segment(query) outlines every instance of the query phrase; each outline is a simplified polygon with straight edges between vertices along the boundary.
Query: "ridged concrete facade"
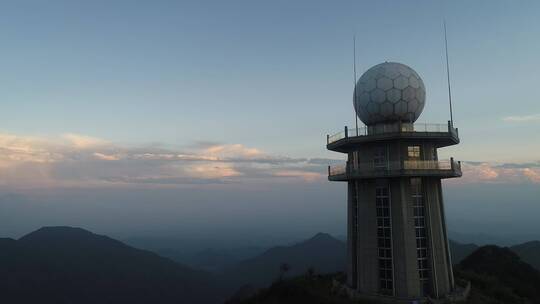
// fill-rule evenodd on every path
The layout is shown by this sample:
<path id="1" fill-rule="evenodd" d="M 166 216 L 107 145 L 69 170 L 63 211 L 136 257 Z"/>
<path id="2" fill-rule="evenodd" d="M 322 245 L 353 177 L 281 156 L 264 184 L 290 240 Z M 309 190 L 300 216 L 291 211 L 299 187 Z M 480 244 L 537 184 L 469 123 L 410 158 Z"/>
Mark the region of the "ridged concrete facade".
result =
<path id="1" fill-rule="evenodd" d="M 336 173 L 329 168 L 329 180 L 348 182 L 347 220 L 348 234 L 347 271 L 347 284 L 360 294 L 370 297 L 382 297 L 387 301 L 407 301 L 417 299 L 442 298 L 453 291 L 454 285 L 446 228 L 441 179 L 461 176 L 460 163 L 452 160 L 446 164 L 438 160 L 437 148 L 458 143 L 457 130 L 448 124 L 447 132 L 439 132 L 431 137 L 415 133 L 408 128 L 400 128 L 400 132 L 381 140 L 379 134 L 365 134 L 360 141 L 353 130 L 343 138 L 328 145 L 330 150 L 348 153 L 348 160 L 344 171 Z M 390 171 L 390 164 L 395 164 L 396 170 Z M 372 165 L 374 161 L 378 161 L 377 165 Z"/>

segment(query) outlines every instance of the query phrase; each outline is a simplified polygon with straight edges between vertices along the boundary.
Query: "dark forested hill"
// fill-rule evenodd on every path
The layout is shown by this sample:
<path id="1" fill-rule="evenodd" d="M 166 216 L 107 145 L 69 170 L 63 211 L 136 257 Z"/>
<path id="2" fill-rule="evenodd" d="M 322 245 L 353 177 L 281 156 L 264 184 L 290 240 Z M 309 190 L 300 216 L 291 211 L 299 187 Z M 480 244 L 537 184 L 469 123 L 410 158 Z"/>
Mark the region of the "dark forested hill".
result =
<path id="1" fill-rule="evenodd" d="M 46 227 L 31 233 L 18 240 L 0 239 L 0 276 L 2 280 L 0 287 L 0 303 L 177 303 L 217 303 L 221 297 L 220 291 L 214 289 L 215 285 L 213 279 L 206 273 L 195 271 L 150 252 L 136 249 L 108 237 L 97 235 L 79 228 L 61 227 Z"/>
<path id="2" fill-rule="evenodd" d="M 523 260 L 540 271 L 540 241 L 532 241 L 510 247 L 510 249 L 518 255 Z"/>
<path id="3" fill-rule="evenodd" d="M 456 268 L 456 277 L 471 281 L 473 287 L 469 303 L 499 303 L 503 304 L 522 303 L 540 303 L 540 272 L 521 260 L 518 255 L 513 252 L 508 248 L 503 248 L 495 246 L 483 246 L 464 259 Z"/>

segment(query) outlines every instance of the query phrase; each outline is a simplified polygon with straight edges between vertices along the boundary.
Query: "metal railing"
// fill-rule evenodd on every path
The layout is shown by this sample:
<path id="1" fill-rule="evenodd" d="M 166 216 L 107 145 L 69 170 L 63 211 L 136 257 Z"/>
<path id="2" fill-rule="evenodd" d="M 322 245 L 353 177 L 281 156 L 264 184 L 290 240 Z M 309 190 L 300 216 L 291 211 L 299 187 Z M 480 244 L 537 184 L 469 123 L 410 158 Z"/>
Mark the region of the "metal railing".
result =
<path id="1" fill-rule="evenodd" d="M 356 128 L 351 128 L 345 127 L 344 130 L 332 135 L 327 135 L 327 144 L 332 143 L 344 138 L 363 136 L 376 135 L 392 133 L 412 133 L 416 132 L 431 133 L 450 133 L 458 135 L 458 129 L 451 126 L 450 122 L 447 124 L 415 123 L 416 124 L 409 123 L 405 123 L 395 122 L 397 123 L 381 124 Z"/>
<path id="2" fill-rule="evenodd" d="M 428 160 L 421 161 L 415 160 L 408 160 L 403 162 L 403 169 L 408 170 L 449 170 L 453 169 L 452 162 L 454 160 L 446 160 L 442 161 Z M 454 161 L 456 167 L 460 165 Z"/>
<path id="3" fill-rule="evenodd" d="M 347 168 L 346 164 L 338 164 L 340 165 L 329 166 L 328 173 L 331 176 L 345 174 L 347 170 Z"/>
<path id="4" fill-rule="evenodd" d="M 456 171 L 461 172 L 461 163 L 452 159 L 448 160 L 416 160 L 394 161 L 381 163 L 369 162 L 363 162 L 356 164 L 348 164 L 350 165 L 343 164 L 331 166 L 328 166 L 328 172 L 329 176 L 332 176 L 348 174 L 364 174 L 372 172 L 378 172 L 402 170 L 433 170 Z"/>

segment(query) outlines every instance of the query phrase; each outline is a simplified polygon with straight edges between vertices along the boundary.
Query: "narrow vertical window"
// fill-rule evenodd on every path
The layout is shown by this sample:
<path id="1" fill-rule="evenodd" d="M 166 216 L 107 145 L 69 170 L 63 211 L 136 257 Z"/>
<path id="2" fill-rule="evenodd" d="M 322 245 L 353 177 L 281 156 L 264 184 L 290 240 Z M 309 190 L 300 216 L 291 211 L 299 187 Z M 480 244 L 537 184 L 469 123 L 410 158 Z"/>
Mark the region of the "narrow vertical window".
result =
<path id="1" fill-rule="evenodd" d="M 353 214 L 351 214 L 352 228 L 350 232 L 351 244 L 350 252 L 352 260 L 351 264 L 352 269 L 351 274 L 352 277 L 351 280 L 352 285 L 355 289 L 357 286 L 358 270 L 358 254 L 357 250 L 358 228 L 358 181 L 353 182 L 349 182 L 351 187 L 352 199 L 352 204 L 350 212 Z"/>
<path id="2" fill-rule="evenodd" d="M 377 168 L 381 168 L 386 167 L 387 158 L 386 147 L 382 146 L 378 146 L 380 147 L 376 147 L 374 151 L 374 159 L 373 157 L 374 163 L 374 167 Z"/>
<path id="3" fill-rule="evenodd" d="M 422 182 L 421 178 L 411 178 L 410 182 L 412 203 L 413 209 L 413 214 L 415 229 L 417 256 L 417 267 L 420 280 L 420 284 L 423 295 L 428 295 L 430 292 L 430 268 L 428 260 L 429 255 L 428 252 L 428 240 L 426 228 L 425 203 L 422 191 Z"/>
<path id="4" fill-rule="evenodd" d="M 376 187 L 376 201 L 377 223 L 378 260 L 379 266 L 379 287 L 382 294 L 392 295 L 394 286 L 393 281 L 393 271 L 392 248 L 391 218 L 390 203 L 390 195 L 388 187 Z"/>
<path id="5" fill-rule="evenodd" d="M 432 147 L 431 150 L 431 160 L 436 160 L 438 159 L 437 155 L 437 151 L 435 147 Z"/>

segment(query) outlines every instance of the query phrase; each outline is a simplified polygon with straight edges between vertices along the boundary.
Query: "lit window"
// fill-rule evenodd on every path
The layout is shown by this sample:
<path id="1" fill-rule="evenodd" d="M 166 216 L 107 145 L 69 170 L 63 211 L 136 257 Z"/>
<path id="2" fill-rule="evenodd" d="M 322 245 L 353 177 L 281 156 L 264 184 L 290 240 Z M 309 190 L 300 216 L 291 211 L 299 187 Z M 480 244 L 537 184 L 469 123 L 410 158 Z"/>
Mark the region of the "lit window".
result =
<path id="1" fill-rule="evenodd" d="M 408 158 L 411 159 L 420 159 L 420 146 L 408 146 L 408 151 L 407 149 L 408 154 Z"/>

